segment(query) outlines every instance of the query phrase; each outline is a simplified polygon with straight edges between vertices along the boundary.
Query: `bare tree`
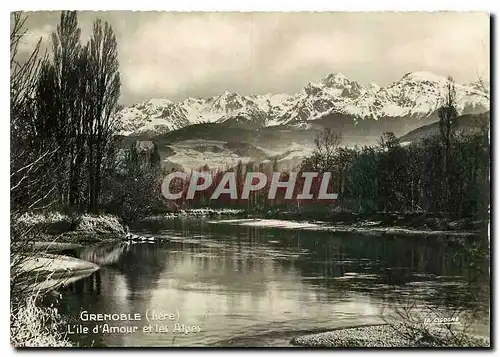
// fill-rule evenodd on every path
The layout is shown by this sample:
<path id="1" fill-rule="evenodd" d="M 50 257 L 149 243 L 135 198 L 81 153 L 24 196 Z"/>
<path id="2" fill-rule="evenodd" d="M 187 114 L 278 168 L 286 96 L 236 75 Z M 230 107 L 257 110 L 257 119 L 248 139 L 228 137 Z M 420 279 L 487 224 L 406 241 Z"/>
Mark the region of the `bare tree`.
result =
<path id="1" fill-rule="evenodd" d="M 480 90 L 481 90 L 482 94 L 482 96 L 488 100 L 490 100 L 490 86 L 488 82 L 482 77 L 480 77 L 477 81 L 477 85 Z"/>
<path id="2" fill-rule="evenodd" d="M 322 169 L 325 171 L 331 171 L 334 169 L 335 159 L 335 155 L 338 148 L 342 140 L 341 134 L 335 132 L 330 128 L 325 128 L 321 133 L 316 136 L 315 141 L 315 153 L 318 157 L 322 164 Z"/>
<path id="3" fill-rule="evenodd" d="M 27 322 L 19 312 L 25 310 L 31 299 L 36 299 L 36 295 L 27 295 L 26 285 L 34 280 L 32 272 L 22 266 L 34 252 L 32 245 L 35 237 L 39 236 L 39 232 L 22 224 L 18 218 L 21 213 L 26 211 L 44 207 L 53 202 L 51 195 L 54 190 L 54 182 L 50 177 L 54 164 L 53 156 L 57 152 L 58 148 L 54 142 L 41 143 L 35 100 L 37 93 L 37 83 L 42 69 L 46 63 L 46 56 L 40 54 L 40 39 L 26 58 L 25 53 L 21 53 L 19 46 L 26 32 L 25 25 L 27 17 L 20 12 L 15 12 L 11 16 L 10 50 L 11 48 L 10 66 L 11 80 L 10 84 L 11 104 L 10 118 L 11 142 L 10 180 L 11 208 L 10 243 L 10 279 L 11 309 L 11 332 L 17 333 L 19 326 L 25 326 Z"/>
<path id="4" fill-rule="evenodd" d="M 37 84 L 41 71 L 47 61 L 47 57 L 40 53 L 41 38 L 37 43 L 34 48 L 25 59 L 19 50 L 19 46 L 26 32 L 25 25 L 27 17 L 20 12 L 11 14 L 10 55 L 10 71 L 11 75 L 10 90 L 10 107 L 11 161 L 10 167 L 11 171 L 10 177 L 11 181 L 11 211 L 15 212 L 27 208 L 35 208 L 42 204 L 49 204 L 49 197 L 53 190 L 50 174 L 53 163 L 52 157 L 58 149 L 57 145 L 51 141 L 42 145 L 40 138 L 40 127 L 37 119 L 38 115 L 36 108 Z"/>

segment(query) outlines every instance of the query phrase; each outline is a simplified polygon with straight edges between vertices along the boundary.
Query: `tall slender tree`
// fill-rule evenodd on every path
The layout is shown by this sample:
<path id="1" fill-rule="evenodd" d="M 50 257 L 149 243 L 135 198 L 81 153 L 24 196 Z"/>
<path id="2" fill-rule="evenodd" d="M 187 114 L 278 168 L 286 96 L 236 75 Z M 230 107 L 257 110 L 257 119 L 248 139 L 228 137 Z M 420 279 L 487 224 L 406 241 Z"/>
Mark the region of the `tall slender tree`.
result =
<path id="1" fill-rule="evenodd" d="M 76 11 L 62 11 L 59 23 L 56 30 L 52 35 L 53 64 L 54 68 L 57 94 L 54 99 L 57 107 L 55 120 L 54 137 L 61 149 L 58 159 L 65 163 L 63 172 L 58 172 L 58 180 L 60 187 L 60 193 L 63 204 L 73 204 L 75 199 L 75 191 L 78 185 L 75 173 L 75 164 L 77 160 L 77 138 L 79 131 L 81 117 L 78 114 L 78 104 L 83 98 L 79 96 L 79 78 L 78 64 L 81 51 L 80 36 Z"/>
<path id="2" fill-rule="evenodd" d="M 91 110 L 85 123 L 88 149 L 88 173 L 89 177 L 88 196 L 88 212 L 97 212 L 101 193 L 103 164 L 105 166 L 105 152 L 109 149 L 115 129 L 115 122 L 112 117 L 116 110 L 120 92 L 120 80 L 117 45 L 116 37 L 109 23 L 97 19 L 94 23 L 92 36 L 85 50 L 90 72 L 92 76 L 89 86 L 89 98 Z"/>
<path id="3" fill-rule="evenodd" d="M 444 203 L 444 208 L 449 211 L 450 198 L 449 191 L 450 160 L 455 120 L 458 114 L 456 108 L 456 90 L 454 81 L 452 77 L 448 77 L 446 92 L 443 105 L 439 109 L 438 113 L 439 117 L 440 138 L 444 149 L 443 159 L 444 175 L 443 185 Z"/>

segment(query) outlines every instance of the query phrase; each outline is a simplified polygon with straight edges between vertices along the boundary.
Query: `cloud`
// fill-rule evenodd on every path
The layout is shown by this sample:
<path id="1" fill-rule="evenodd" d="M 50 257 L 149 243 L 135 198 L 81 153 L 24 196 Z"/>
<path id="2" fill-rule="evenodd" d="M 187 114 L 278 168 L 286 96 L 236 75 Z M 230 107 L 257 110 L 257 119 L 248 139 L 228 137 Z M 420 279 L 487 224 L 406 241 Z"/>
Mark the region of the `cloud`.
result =
<path id="1" fill-rule="evenodd" d="M 19 41 L 18 50 L 21 53 L 31 53 L 40 40 L 41 41 L 45 46 L 50 39 L 53 29 L 51 25 L 46 24 L 40 28 L 30 29 L 27 30 Z"/>
<path id="2" fill-rule="evenodd" d="M 156 97 L 178 100 L 191 96 L 213 96 L 225 90 L 248 94 L 275 92 L 295 93 L 310 81 L 318 81 L 329 73 L 339 72 L 364 84 L 371 82 L 386 85 L 398 79 L 407 72 L 423 70 L 446 76 L 451 74 L 459 82 L 473 81 L 480 76 L 489 76 L 489 17 L 487 13 L 447 12 L 375 13 L 201 13 L 135 12 L 79 12 L 79 19 L 82 29 L 82 38 L 91 34 L 91 24 L 98 16 L 110 22 L 117 34 L 122 82 L 122 102 L 126 104 Z M 27 46 L 38 36 L 46 37 L 57 24 L 58 13 L 32 13 L 32 29 Z"/>
<path id="3" fill-rule="evenodd" d="M 473 80 L 472 76 L 489 74 L 489 19 L 486 13 L 468 17 L 463 14 L 437 21 L 420 36 L 397 47 L 392 51 L 388 52 L 388 61 L 398 64 L 406 64 L 415 68 L 421 67 L 436 72 L 453 75 L 460 81 Z"/>
<path id="4" fill-rule="evenodd" d="M 252 33 L 248 20 L 235 17 L 228 18 L 216 14 L 208 15 L 184 15 L 182 19 L 176 19 L 175 15 L 167 14 L 157 21 L 143 25 L 128 41 L 120 43 L 121 70 L 124 78 L 124 83 L 132 94 L 140 94 L 147 90 L 168 95 L 208 82 L 215 77 L 224 76 L 229 76 L 233 73 L 248 70 L 252 56 Z"/>
<path id="5" fill-rule="evenodd" d="M 340 66 L 351 65 L 355 63 L 364 62 L 368 56 L 370 56 L 371 45 L 362 41 L 358 37 L 348 33 L 338 31 L 331 35 L 320 34 L 320 35 L 307 33 L 300 35 L 289 47 L 288 51 L 279 55 L 281 60 L 277 63 L 273 69 L 276 74 L 282 76 L 288 76 L 299 70 L 314 67 L 330 68 L 331 71 Z"/>

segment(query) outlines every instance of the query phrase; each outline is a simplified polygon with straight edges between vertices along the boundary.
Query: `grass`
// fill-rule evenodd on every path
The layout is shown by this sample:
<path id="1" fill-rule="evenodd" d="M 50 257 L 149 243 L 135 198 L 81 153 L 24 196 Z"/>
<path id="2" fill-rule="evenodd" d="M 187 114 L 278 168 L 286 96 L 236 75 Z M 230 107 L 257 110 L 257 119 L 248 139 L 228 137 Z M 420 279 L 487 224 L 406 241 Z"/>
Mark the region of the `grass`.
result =
<path id="1" fill-rule="evenodd" d="M 56 307 L 41 307 L 39 304 L 41 297 L 37 294 L 34 296 L 30 296 L 16 307 L 11 302 L 11 321 L 10 325 L 11 333 L 10 332 L 11 345 L 16 348 L 21 347 L 71 347 L 72 345 L 62 332 L 64 323 Z"/>
<path id="2" fill-rule="evenodd" d="M 418 306 L 418 300 L 410 297 L 405 301 L 399 298 L 391 302 L 391 313 L 385 314 L 383 319 L 392 330 L 394 334 L 398 336 L 403 340 L 408 341 L 409 346 L 426 347 L 490 347 L 490 339 L 472 335 L 470 329 L 473 321 L 479 316 L 480 312 L 478 307 L 474 308 L 470 310 L 466 308 L 465 300 L 457 305 L 454 309 L 444 312 L 431 305 Z M 431 322 L 442 318 L 452 319 L 459 323 L 445 323 L 435 324 Z M 475 297 L 479 300 L 479 295 Z"/>
<path id="3" fill-rule="evenodd" d="M 13 215 L 11 219 L 11 225 L 16 227 L 17 232 L 11 236 L 18 238 L 12 240 L 19 242 L 22 236 L 21 232 L 37 232 L 36 236 L 31 233 L 29 238 L 22 241 L 29 243 L 46 241 L 47 242 L 61 243 L 65 242 L 76 243 L 87 243 L 98 242 L 104 240 L 115 240 L 122 237 L 125 233 L 123 226 L 117 216 L 103 214 L 99 215 L 82 214 L 84 215 L 68 215 L 63 213 L 57 212 L 38 213 L 28 212 L 21 215 Z"/>
<path id="4" fill-rule="evenodd" d="M 82 215 L 77 218 L 76 227 L 76 231 L 90 232 L 103 233 L 108 233 L 125 234 L 124 228 L 116 216 L 108 215 L 100 215 L 96 216 L 85 214 L 87 215 Z"/>
<path id="5" fill-rule="evenodd" d="M 46 290 L 40 290 L 44 282 L 50 283 L 53 274 L 59 272 L 63 266 L 68 265 L 75 270 L 82 269 L 81 262 L 63 262 L 61 256 L 56 259 L 46 253 L 52 243 L 60 243 L 66 241 L 78 242 L 82 241 L 93 242 L 105 239 L 116 239 L 124 235 L 124 228 L 117 217 L 109 215 L 69 215 L 58 212 L 34 213 L 30 211 L 19 215 L 11 214 L 11 258 L 10 265 L 11 275 L 10 284 L 11 292 L 10 297 L 11 319 L 10 324 L 11 334 L 11 345 L 15 347 L 69 347 L 71 344 L 64 333 L 64 322 L 61 315 L 53 305 L 47 307 L 42 304 Z M 34 242 L 45 241 L 51 243 L 37 250 Z M 47 276 L 46 271 L 52 272 Z"/>
<path id="6" fill-rule="evenodd" d="M 32 242 L 43 233 L 44 223 L 48 221 L 47 217 L 36 217 L 24 214 L 20 220 L 18 216 L 11 220 L 10 270 L 10 336 L 11 346 L 16 347 L 68 347 L 72 345 L 63 333 L 63 324 L 62 317 L 54 306 L 47 307 L 42 304 L 44 296 L 41 290 L 33 288 L 33 282 L 41 277 L 31 269 L 26 269 L 26 263 L 37 259 L 44 253 L 34 249 Z M 57 216 L 51 216 L 51 222 L 58 222 L 62 218 Z M 50 276 L 43 276 L 43 280 L 50 279 Z"/>
<path id="7" fill-rule="evenodd" d="M 26 252 L 16 252 L 11 259 L 11 296 L 10 307 L 11 311 L 10 320 L 10 333 L 11 345 L 14 347 L 69 347 L 71 344 L 62 333 L 63 322 L 61 316 L 56 308 L 52 306 L 45 308 L 42 304 L 43 295 L 40 290 L 34 291 L 30 289 L 31 284 L 29 284 L 33 279 L 32 275 L 21 268 L 26 259 L 32 259 L 36 253 L 30 254 Z"/>

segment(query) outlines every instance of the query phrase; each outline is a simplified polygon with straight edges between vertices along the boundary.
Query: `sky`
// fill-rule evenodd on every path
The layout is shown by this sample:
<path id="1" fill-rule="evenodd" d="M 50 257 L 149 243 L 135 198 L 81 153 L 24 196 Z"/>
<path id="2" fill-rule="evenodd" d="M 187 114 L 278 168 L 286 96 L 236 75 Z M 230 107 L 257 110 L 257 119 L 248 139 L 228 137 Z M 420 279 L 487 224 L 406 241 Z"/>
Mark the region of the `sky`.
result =
<path id="1" fill-rule="evenodd" d="M 406 73 L 416 71 L 427 71 L 444 76 L 451 75 L 459 84 L 490 76 L 490 23 L 488 14 L 476 12 L 419 12 L 405 13 L 397 12 L 359 13 L 333 12 L 273 13 L 255 12 L 251 13 L 153 12 L 113 11 L 103 12 L 85 11 L 77 13 L 84 42 L 89 38 L 93 21 L 99 17 L 111 24 L 117 36 L 122 85 L 120 102 L 126 105 L 154 98 L 165 98 L 175 101 L 190 97 L 207 97 L 217 95 L 225 91 L 236 92 L 243 95 L 273 93 L 296 93 L 310 82 L 318 82 L 330 73 L 341 73 L 363 85 L 373 82 L 384 87 L 399 79 Z M 40 37 L 47 44 L 59 20 L 60 12 L 29 12 L 26 24 L 28 31 L 20 50 L 28 53 Z"/>

